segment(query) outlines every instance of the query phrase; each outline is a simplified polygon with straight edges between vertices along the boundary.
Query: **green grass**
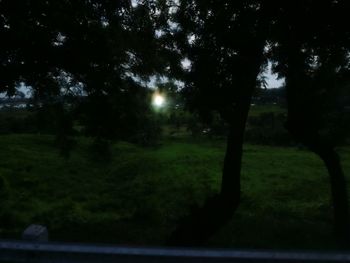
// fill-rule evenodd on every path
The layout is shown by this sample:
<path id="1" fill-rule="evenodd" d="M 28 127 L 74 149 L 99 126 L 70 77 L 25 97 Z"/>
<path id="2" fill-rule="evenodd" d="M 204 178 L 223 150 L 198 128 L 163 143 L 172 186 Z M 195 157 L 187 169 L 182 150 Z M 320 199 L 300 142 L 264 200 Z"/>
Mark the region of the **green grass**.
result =
<path id="1" fill-rule="evenodd" d="M 24 228 L 32 223 L 44 224 L 48 227 L 51 240 L 143 245 L 162 245 L 174 228 L 179 219 L 189 213 L 192 206 L 202 204 L 205 199 L 218 191 L 225 146 L 223 141 L 202 141 L 170 140 L 155 148 L 143 148 L 122 142 L 112 144 L 112 160 L 108 163 L 95 161 L 89 150 L 91 142 L 88 138 L 79 138 L 69 160 L 61 157 L 54 145 L 54 138 L 50 136 L 28 135 L 8 135 L 0 137 L 0 177 L 4 178 L 0 217 L 0 238 L 19 238 Z M 329 205 L 329 187 L 327 173 L 319 159 L 307 151 L 289 148 L 247 145 L 244 149 L 243 173 L 242 178 L 243 195 L 242 203 L 232 221 L 221 229 L 206 245 L 214 247 L 274 248 L 297 248 L 331 249 L 335 247 L 332 235 L 332 212 Z M 341 154 L 346 174 L 350 174 L 350 148 L 345 147 L 338 150 Z"/>

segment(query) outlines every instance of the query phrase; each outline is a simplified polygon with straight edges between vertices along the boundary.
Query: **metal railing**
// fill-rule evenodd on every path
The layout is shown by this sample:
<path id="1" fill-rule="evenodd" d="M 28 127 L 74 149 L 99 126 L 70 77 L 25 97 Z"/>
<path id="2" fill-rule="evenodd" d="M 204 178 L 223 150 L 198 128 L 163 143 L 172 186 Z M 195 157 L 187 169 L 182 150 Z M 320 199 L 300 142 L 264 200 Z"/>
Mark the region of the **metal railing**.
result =
<path id="1" fill-rule="evenodd" d="M 203 262 L 201 263 L 214 262 L 350 262 L 350 253 L 345 252 L 333 253 L 303 252 L 297 252 L 258 250 L 230 250 L 194 249 L 162 248 L 128 247 L 89 245 L 44 242 L 16 241 L 0 241 L 0 262 L 31 262 L 54 263 L 62 262 L 69 263 L 111 262 L 126 263 L 134 262 L 139 263 L 153 263 L 157 262 L 162 263 L 178 263 L 176 262 L 186 263 Z"/>

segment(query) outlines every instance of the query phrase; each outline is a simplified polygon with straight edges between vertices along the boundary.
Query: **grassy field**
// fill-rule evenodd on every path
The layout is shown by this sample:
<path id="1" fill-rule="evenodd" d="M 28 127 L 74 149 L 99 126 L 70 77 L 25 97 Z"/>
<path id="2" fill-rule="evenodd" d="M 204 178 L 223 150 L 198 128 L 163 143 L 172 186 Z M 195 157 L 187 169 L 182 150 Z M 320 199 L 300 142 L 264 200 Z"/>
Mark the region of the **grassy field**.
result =
<path id="1" fill-rule="evenodd" d="M 50 136 L 28 135 L 2 135 L 0 139 L 0 206 L 0 238 L 19 238 L 24 228 L 33 222 L 48 226 L 51 241 L 94 242 L 141 245 L 162 245 L 173 230 L 181 217 L 189 213 L 192 206 L 202 204 L 206 198 L 216 193 L 219 189 L 221 169 L 225 146 L 223 141 L 199 141 L 179 140 L 165 141 L 157 148 L 143 148 L 122 142 L 112 144 L 112 159 L 108 163 L 96 161 L 89 151 L 91 143 L 89 139 L 83 138 L 79 139 L 69 159 L 61 158 L 54 144 L 54 138 Z M 256 248 L 331 249 L 335 247 L 332 235 L 332 212 L 329 205 L 329 187 L 327 173 L 319 159 L 307 151 L 294 148 L 288 148 L 246 145 L 244 149 L 243 174 L 243 201 L 232 221 L 221 229 L 213 238 L 208 241 L 207 246 L 214 247 Z M 339 148 L 346 174 L 350 175 L 350 148 Z"/>

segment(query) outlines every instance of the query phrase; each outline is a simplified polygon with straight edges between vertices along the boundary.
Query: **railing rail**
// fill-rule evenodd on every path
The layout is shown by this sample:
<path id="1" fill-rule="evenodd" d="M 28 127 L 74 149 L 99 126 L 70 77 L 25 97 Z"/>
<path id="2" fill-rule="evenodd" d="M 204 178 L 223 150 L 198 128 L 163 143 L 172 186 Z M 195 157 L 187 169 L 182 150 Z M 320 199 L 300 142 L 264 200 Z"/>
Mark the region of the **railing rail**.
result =
<path id="1" fill-rule="evenodd" d="M 297 252 L 258 250 L 223 250 L 201 249 L 160 248 L 132 247 L 128 247 L 89 245 L 58 243 L 44 243 L 20 241 L 0 241 L 0 262 L 30 262 L 53 263 L 63 262 L 68 263 L 78 263 L 83 262 L 87 263 L 104 262 L 109 262 L 128 263 L 132 262 L 141 263 L 153 263 L 157 262 L 162 263 L 178 263 L 176 262 L 186 263 L 203 262 L 201 263 L 214 262 L 312 262 L 350 262 L 350 253 L 345 252 L 333 253 L 303 252 Z"/>

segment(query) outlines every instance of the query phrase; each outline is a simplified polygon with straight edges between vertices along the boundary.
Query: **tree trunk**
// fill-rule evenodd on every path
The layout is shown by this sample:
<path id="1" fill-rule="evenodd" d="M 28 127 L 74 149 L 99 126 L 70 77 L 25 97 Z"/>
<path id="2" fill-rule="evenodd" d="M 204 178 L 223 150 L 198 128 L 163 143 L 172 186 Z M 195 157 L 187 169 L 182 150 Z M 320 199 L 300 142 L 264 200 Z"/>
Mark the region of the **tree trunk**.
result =
<path id="1" fill-rule="evenodd" d="M 349 247 L 349 233 L 350 235 L 349 222 L 348 199 L 346 183 L 345 179 L 339 158 L 338 154 L 332 148 L 322 147 L 319 151 L 315 151 L 320 157 L 324 162 L 326 166 L 329 173 L 330 178 L 332 199 L 333 204 L 334 220 L 334 228 L 336 237 L 339 244 L 343 247 Z"/>
<path id="2" fill-rule="evenodd" d="M 240 87 L 238 91 L 231 109 L 225 109 L 220 112 L 222 117 L 229 125 L 229 131 L 227 139 L 226 151 L 224 161 L 220 195 L 222 198 L 223 202 L 225 202 L 234 209 L 237 208 L 240 200 L 241 190 L 240 180 L 241 175 L 244 135 L 252 98 L 255 89 L 257 85 L 257 80 L 263 60 L 263 52 L 265 41 L 257 42 L 255 47 L 242 51 L 241 72 L 237 73 L 238 77 L 235 86 Z"/>
<path id="3" fill-rule="evenodd" d="M 245 128 L 251 103 L 251 99 L 254 87 L 249 87 L 250 92 L 249 92 L 239 101 L 230 118 L 229 123 L 229 133 L 227 139 L 226 153 L 224 161 L 222 178 L 221 189 L 220 195 L 222 196 L 223 200 L 235 208 L 238 206 L 240 200 L 241 184 L 240 186 L 241 170 L 241 165 L 243 153 L 243 145 Z"/>
<path id="4" fill-rule="evenodd" d="M 194 208 L 189 216 L 183 219 L 181 223 L 168 239 L 167 245 L 196 246 L 201 245 L 209 239 L 213 234 L 230 220 L 238 207 L 240 199 L 240 178 L 243 142 L 245 126 L 249 110 L 252 93 L 255 85 L 251 85 L 247 91 L 246 96 L 240 99 L 235 110 L 227 115 L 231 121 L 229 123 L 230 126 L 227 141 L 227 148 L 224 163 L 222 185 L 220 194 L 206 200 L 205 204 L 200 208 Z"/>
<path id="5" fill-rule="evenodd" d="M 344 248 L 349 248 L 350 234 L 348 200 L 347 187 L 346 182 L 339 157 L 333 147 L 323 142 L 319 136 L 317 131 L 309 132 L 311 131 L 301 131 L 290 128 L 291 133 L 311 150 L 321 158 L 327 168 L 330 179 L 332 200 L 334 217 L 334 230 L 336 239 L 339 245 Z"/>

